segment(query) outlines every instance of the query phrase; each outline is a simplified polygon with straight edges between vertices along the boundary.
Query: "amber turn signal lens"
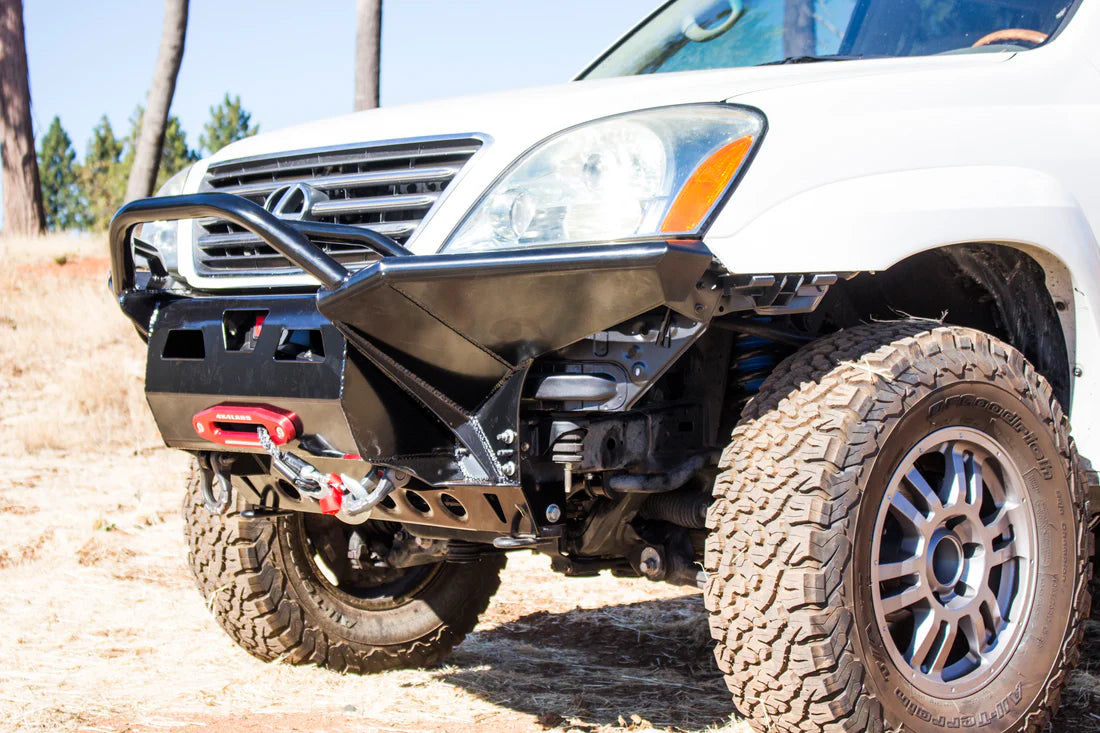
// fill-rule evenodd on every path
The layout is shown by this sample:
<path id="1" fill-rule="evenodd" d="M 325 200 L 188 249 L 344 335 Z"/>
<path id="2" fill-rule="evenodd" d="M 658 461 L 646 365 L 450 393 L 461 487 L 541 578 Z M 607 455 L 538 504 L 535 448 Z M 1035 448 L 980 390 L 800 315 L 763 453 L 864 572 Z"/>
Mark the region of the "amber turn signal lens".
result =
<path id="1" fill-rule="evenodd" d="M 722 147 L 699 165 L 682 188 L 669 210 L 661 226 L 661 231 L 670 233 L 695 231 L 740 168 L 752 147 L 754 140 L 753 136 L 745 136 Z"/>

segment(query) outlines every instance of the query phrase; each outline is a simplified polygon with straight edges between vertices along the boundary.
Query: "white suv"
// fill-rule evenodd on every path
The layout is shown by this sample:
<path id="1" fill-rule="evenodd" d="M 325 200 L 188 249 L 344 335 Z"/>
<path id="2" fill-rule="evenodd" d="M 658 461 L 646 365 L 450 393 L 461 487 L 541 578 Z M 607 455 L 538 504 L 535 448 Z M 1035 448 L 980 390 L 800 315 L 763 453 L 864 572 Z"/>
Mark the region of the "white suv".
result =
<path id="1" fill-rule="evenodd" d="M 1100 455 L 1099 224 L 1100 4 L 1072 0 L 669 0 L 563 86 L 375 110 L 239 141 L 176 177 L 156 197 L 124 206 L 111 226 L 113 289 L 149 345 L 148 398 L 166 443 L 196 455 L 186 508 L 193 571 L 224 629 L 254 655 L 362 672 L 437 662 L 468 632 L 496 589 L 505 552 L 526 548 L 545 553 L 569 576 L 607 571 L 703 587 L 718 659 L 739 709 L 758 731 L 1041 730 L 1054 711 L 1089 609 L 1095 476 L 1083 456 Z"/>

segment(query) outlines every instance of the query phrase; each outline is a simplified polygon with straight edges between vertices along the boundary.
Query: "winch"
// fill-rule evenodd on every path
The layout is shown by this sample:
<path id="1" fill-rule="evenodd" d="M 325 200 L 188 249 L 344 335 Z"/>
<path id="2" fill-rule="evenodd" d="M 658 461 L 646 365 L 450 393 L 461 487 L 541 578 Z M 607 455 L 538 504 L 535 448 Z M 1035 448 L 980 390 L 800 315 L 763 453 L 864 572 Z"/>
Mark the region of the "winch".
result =
<path id="1" fill-rule="evenodd" d="M 372 510 L 397 487 L 388 468 L 371 468 L 361 481 L 342 473 L 323 472 L 297 455 L 282 451 L 280 447 L 295 439 L 302 431 L 301 421 L 294 412 L 267 405 L 222 404 L 202 410 L 192 418 L 192 424 L 197 434 L 205 440 L 228 447 L 259 448 L 270 456 L 272 468 L 288 480 L 300 494 L 317 501 L 323 514 L 357 517 Z M 211 453 L 204 457 L 202 494 L 207 508 L 216 515 L 223 513 L 231 506 L 232 482 L 228 471 L 227 454 Z M 220 491 L 215 495 L 213 481 L 216 477 Z"/>

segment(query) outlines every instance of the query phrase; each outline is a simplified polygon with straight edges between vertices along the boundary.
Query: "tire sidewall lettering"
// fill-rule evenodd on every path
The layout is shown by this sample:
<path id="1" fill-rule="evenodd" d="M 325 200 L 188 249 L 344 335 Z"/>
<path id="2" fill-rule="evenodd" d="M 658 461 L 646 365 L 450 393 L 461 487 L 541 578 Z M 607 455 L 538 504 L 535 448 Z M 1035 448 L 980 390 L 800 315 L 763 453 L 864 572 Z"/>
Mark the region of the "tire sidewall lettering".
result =
<path id="1" fill-rule="evenodd" d="M 861 499 L 852 528 L 854 557 L 847 580 L 855 611 L 857 652 L 877 674 L 867 674 L 867 682 L 883 705 L 888 725 L 922 724 L 932 728 L 980 728 L 993 731 L 1011 729 L 1037 701 L 1059 664 L 1068 622 L 1074 612 L 1077 561 L 1075 505 L 1065 459 L 1055 443 L 1050 430 L 1025 402 L 997 382 L 956 381 L 906 397 L 906 411 L 885 431 L 877 457 L 859 478 Z M 874 620 L 870 573 L 871 543 L 877 513 L 890 477 L 910 448 L 927 435 L 946 427 L 968 427 L 985 433 L 1001 444 L 1024 477 L 1035 518 L 1039 562 L 1033 606 L 1018 646 L 1001 673 L 982 689 L 966 698 L 944 701 L 933 699 L 907 682 L 905 671 L 896 668 Z"/>

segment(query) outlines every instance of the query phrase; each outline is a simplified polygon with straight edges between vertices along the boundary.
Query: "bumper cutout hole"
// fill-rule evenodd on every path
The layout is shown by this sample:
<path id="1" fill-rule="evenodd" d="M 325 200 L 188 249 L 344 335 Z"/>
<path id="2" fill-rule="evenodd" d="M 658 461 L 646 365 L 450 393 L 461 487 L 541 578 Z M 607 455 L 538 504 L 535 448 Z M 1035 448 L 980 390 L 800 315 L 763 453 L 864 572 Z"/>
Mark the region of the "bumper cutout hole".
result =
<path id="1" fill-rule="evenodd" d="M 215 422 L 213 426 L 225 432 L 236 433 L 241 433 L 253 435 L 258 434 L 258 429 L 259 425 L 255 424 L 247 423 L 219 422 Z"/>
<path id="2" fill-rule="evenodd" d="M 310 363 L 320 363 L 325 361 L 325 351 L 322 333 L 319 329 L 296 329 L 292 330 L 283 328 L 274 356 L 275 361 L 305 362 Z"/>
<path id="3" fill-rule="evenodd" d="M 465 519 L 467 515 L 467 511 L 461 502 L 455 497 L 449 494 L 444 493 L 440 495 L 440 504 L 447 513 L 458 519 Z"/>
<path id="4" fill-rule="evenodd" d="M 197 329 L 178 329 L 169 331 L 166 338 L 162 354 L 163 359 L 182 359 L 201 360 L 205 358 L 205 348 L 202 330 Z"/>
<path id="5" fill-rule="evenodd" d="M 268 314 L 267 310 L 226 310 L 223 316 L 223 330 L 224 342 L 226 351 L 235 352 L 252 353 L 261 334 L 264 322 Z"/>
<path id="6" fill-rule="evenodd" d="M 301 501 L 301 494 L 294 485 L 287 481 L 282 479 L 277 479 L 276 486 L 280 494 L 293 501 Z"/>
<path id="7" fill-rule="evenodd" d="M 502 523 L 506 523 L 506 518 L 500 501 L 496 494 L 486 493 L 484 497 L 498 519 Z"/>
<path id="8" fill-rule="evenodd" d="M 405 490 L 405 498 L 408 504 L 416 511 L 423 515 L 427 516 L 431 514 L 431 508 L 427 501 L 419 493 L 409 490 Z"/>

